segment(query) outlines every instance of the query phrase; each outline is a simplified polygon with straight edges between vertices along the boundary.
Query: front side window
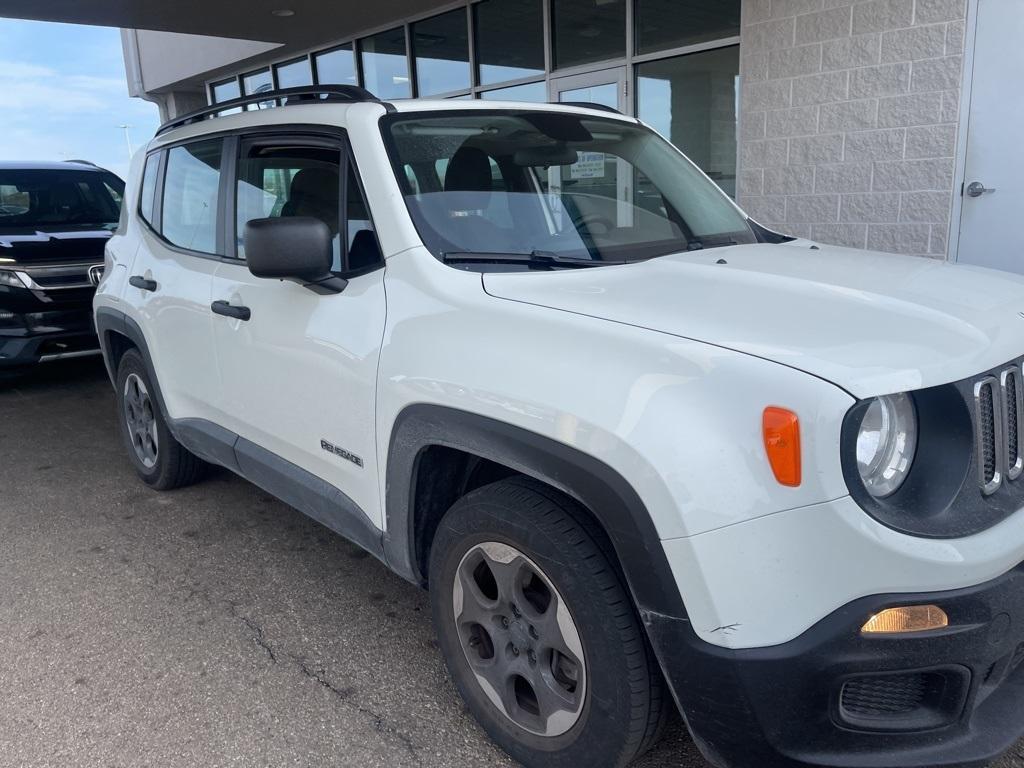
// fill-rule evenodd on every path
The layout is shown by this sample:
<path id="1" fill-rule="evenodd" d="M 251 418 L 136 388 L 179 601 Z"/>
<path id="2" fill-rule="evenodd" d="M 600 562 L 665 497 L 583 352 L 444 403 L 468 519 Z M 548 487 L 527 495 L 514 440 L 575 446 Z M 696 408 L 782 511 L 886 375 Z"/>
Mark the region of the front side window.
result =
<path id="1" fill-rule="evenodd" d="M 621 120 L 545 112 L 476 111 L 449 115 L 394 115 L 383 122 L 393 161 L 413 219 L 426 246 L 442 259 L 453 254 L 550 254 L 571 259 L 613 262 L 648 258 L 691 249 L 756 241 L 744 215 L 674 147 L 647 128 Z"/>
<path id="2" fill-rule="evenodd" d="M 215 139 L 174 147 L 168 151 L 165 175 L 161 224 L 164 238 L 178 247 L 210 254 L 217 254 L 217 216 L 222 148 L 223 140 Z"/>
<path id="3" fill-rule="evenodd" d="M 318 145 L 243 143 L 238 167 L 236 223 L 238 257 L 244 258 L 244 229 L 249 220 L 265 218 L 312 217 L 322 220 L 331 231 L 334 255 L 332 271 L 346 272 L 345 255 L 349 258 L 348 271 L 374 265 L 379 259 L 379 250 L 369 214 L 351 164 L 345 173 L 346 187 L 342 187 L 342 154 L 339 148 Z M 342 216 L 343 201 L 347 213 Z"/>
<path id="4" fill-rule="evenodd" d="M 0 230 L 30 228 L 50 229 L 71 227 L 112 229 L 117 226 L 120 215 L 120 201 L 124 188 L 122 182 L 110 173 L 104 172 L 76 170 L 11 169 L 0 171 Z"/>

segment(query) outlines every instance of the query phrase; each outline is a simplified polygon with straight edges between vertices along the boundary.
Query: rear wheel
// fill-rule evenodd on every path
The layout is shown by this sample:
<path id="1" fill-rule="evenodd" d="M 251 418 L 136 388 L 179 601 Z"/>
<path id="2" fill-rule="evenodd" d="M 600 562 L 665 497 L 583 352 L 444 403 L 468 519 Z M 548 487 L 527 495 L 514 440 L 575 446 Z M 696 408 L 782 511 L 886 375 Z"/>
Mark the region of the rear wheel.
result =
<path id="1" fill-rule="evenodd" d="M 167 490 L 192 484 L 201 479 L 207 465 L 184 448 L 171 434 L 155 397 L 155 388 L 148 375 L 141 356 L 136 350 L 130 350 L 123 355 L 118 368 L 117 385 L 119 420 L 122 436 L 131 461 L 139 477 L 156 490 Z"/>
<path id="2" fill-rule="evenodd" d="M 581 507 L 546 486 L 528 479 L 511 479 L 474 491 L 455 504 L 442 521 L 432 545 L 430 568 L 431 597 L 435 626 L 452 676 L 469 709 L 497 743 L 528 768 L 561 766 L 622 767 L 654 743 L 668 712 L 661 677 L 631 601 L 594 525 Z"/>

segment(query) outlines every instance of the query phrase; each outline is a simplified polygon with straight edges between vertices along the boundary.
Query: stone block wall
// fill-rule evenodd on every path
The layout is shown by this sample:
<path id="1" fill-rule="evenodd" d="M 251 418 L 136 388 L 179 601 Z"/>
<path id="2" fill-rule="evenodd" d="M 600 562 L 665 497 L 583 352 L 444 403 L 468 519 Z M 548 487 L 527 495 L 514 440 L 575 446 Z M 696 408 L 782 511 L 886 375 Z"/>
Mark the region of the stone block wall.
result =
<path id="1" fill-rule="evenodd" d="M 967 0 L 744 0 L 741 36 L 741 75 L 738 198 L 741 205 L 760 223 L 790 234 L 847 246 L 945 258 L 952 203 Z"/>

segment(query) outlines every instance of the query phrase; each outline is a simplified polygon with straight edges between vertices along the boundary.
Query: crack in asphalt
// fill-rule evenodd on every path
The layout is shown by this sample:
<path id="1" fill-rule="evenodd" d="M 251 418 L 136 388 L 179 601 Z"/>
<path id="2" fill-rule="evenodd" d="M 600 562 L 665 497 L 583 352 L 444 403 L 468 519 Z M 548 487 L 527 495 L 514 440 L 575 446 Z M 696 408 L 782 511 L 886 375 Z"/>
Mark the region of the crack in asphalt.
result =
<path id="1" fill-rule="evenodd" d="M 302 675 L 315 682 L 333 694 L 341 704 L 370 719 L 375 730 L 382 735 L 390 735 L 400 741 L 418 766 L 423 766 L 423 762 L 416 746 L 409 735 L 389 724 L 385 716 L 359 703 L 352 698 L 357 690 L 353 688 L 339 688 L 326 676 L 327 672 L 323 669 L 316 670 L 310 667 L 302 657 L 288 653 L 285 658 L 298 668 Z M 253 642 L 265 652 L 271 662 L 276 665 L 281 663 L 281 653 L 266 639 L 263 627 L 255 620 L 241 613 L 236 602 L 222 599 L 220 602 L 228 606 L 228 614 L 233 618 L 239 619 L 251 632 Z M 216 603 L 205 591 L 190 588 L 190 596 L 201 596 L 212 605 Z"/>

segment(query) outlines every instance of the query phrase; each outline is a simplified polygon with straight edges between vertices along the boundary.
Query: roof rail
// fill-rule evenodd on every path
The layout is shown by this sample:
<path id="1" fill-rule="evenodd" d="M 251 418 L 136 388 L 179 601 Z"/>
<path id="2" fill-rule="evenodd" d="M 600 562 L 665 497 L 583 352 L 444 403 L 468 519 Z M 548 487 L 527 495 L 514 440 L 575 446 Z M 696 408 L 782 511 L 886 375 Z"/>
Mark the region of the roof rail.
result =
<path id="1" fill-rule="evenodd" d="M 553 104 L 557 104 L 563 106 L 567 106 L 580 108 L 584 108 L 617 114 L 623 114 L 620 110 L 607 105 L 594 102 L 578 101 L 573 101 L 569 102 L 550 102 Z"/>
<path id="2" fill-rule="evenodd" d="M 192 124 L 211 117 L 217 117 L 221 112 L 254 104 L 274 102 L 275 106 L 284 106 L 293 102 L 343 101 L 348 102 L 373 102 L 383 104 L 387 108 L 394 109 L 362 87 L 350 85 L 332 85 L 330 86 L 305 86 L 265 91 L 218 103 L 196 110 L 174 118 L 161 125 L 156 132 L 156 136 L 176 128 Z"/>
<path id="3" fill-rule="evenodd" d="M 103 169 L 94 162 L 82 159 L 68 159 L 63 162 L 74 164 L 85 165 L 93 167 L 102 170 L 106 170 Z"/>

